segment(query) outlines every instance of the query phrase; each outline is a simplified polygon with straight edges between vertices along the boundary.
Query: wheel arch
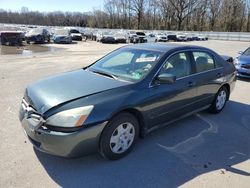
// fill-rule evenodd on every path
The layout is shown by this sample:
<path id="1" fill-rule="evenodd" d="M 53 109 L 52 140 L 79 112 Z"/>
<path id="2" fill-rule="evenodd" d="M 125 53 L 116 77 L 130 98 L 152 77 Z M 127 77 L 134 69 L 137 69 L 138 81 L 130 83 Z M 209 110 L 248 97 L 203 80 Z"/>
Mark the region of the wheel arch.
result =
<path id="1" fill-rule="evenodd" d="M 116 116 L 122 113 L 128 113 L 135 117 L 137 120 L 139 124 L 139 136 L 142 138 L 144 138 L 146 134 L 147 130 L 146 132 L 146 127 L 143 115 L 142 114 L 140 111 L 134 108 L 125 108 L 127 109 L 123 109 L 119 111 L 112 115 L 112 118 L 111 116 L 110 120 Z"/>
<path id="2" fill-rule="evenodd" d="M 228 91 L 227 100 L 229 100 L 230 94 L 230 85 L 227 83 L 224 84 L 219 88 L 222 89 L 220 88 L 225 87 Z"/>

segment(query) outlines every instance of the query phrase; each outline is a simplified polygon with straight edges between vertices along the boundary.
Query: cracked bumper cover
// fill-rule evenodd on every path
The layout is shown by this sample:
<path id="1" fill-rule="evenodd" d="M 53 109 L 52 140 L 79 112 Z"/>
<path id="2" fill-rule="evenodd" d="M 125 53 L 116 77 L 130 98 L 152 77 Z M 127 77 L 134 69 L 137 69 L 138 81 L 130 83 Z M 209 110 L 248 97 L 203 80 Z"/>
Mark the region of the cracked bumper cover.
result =
<path id="1" fill-rule="evenodd" d="M 25 133 L 35 148 L 40 151 L 54 155 L 65 157 L 74 157 L 86 155 L 93 153 L 98 151 L 99 144 L 99 140 L 101 133 L 107 122 L 102 123 L 86 128 L 84 128 L 74 132 L 61 132 L 46 130 L 39 128 L 37 129 L 35 128 L 37 124 L 34 120 L 25 118 L 23 114 L 22 115 L 20 111 L 19 117 L 23 128 Z"/>

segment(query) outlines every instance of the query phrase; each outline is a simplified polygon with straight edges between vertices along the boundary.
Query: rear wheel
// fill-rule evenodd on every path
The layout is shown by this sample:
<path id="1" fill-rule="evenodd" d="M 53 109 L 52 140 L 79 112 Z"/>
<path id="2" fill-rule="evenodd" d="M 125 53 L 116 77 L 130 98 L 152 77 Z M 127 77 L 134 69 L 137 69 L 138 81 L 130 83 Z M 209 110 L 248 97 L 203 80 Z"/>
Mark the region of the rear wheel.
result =
<path id="1" fill-rule="evenodd" d="M 103 157 L 112 160 L 116 160 L 121 158 L 125 156 L 134 148 L 139 132 L 139 125 L 137 119 L 132 115 L 128 113 L 121 113 L 113 118 L 107 125 L 104 130 L 101 137 L 100 142 L 100 152 Z"/>
<path id="2" fill-rule="evenodd" d="M 222 111 L 226 104 L 229 94 L 229 93 L 228 89 L 224 86 L 222 87 L 221 87 L 219 91 L 218 91 L 212 104 L 209 109 L 209 112 L 214 113 L 218 113 Z"/>

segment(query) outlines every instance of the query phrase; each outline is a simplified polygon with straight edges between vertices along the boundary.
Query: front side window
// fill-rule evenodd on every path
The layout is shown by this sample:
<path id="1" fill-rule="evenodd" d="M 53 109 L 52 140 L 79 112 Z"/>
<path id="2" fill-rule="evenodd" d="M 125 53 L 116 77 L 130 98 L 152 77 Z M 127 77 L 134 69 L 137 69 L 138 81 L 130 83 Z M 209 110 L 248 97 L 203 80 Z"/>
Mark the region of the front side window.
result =
<path id="1" fill-rule="evenodd" d="M 215 67 L 215 63 L 213 57 L 209 54 L 205 52 L 193 52 L 193 56 L 196 64 L 196 69 L 198 73 L 201 72 L 202 72 L 214 69 Z"/>
<path id="2" fill-rule="evenodd" d="M 122 48 L 120 49 L 115 51 L 106 56 L 98 61 L 93 65 L 89 68 L 89 70 L 95 72 L 100 71 L 103 73 L 111 74 L 119 79 L 122 79 L 135 82 L 140 80 L 146 76 L 152 69 L 157 63 L 158 61 L 161 57 L 163 53 L 164 52 L 146 50 L 138 49 L 126 48 Z"/>
<path id="3" fill-rule="evenodd" d="M 182 53 L 178 53 L 172 56 L 166 61 L 164 65 L 160 71 L 160 74 L 164 74 L 164 73 L 168 74 L 172 74 L 173 75 L 177 77 L 175 78 L 179 78 L 190 75 L 191 73 L 191 63 L 188 54 L 184 52 L 180 52 Z"/>

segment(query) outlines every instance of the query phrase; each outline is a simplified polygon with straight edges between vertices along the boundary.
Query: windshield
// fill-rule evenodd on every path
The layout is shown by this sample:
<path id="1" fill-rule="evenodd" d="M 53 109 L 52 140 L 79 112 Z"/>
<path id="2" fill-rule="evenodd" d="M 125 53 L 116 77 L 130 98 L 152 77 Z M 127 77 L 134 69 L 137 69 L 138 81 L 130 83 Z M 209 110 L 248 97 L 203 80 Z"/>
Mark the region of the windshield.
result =
<path id="1" fill-rule="evenodd" d="M 243 55 L 250 56 L 250 48 L 248 48 L 244 53 L 243 51 Z"/>
<path id="2" fill-rule="evenodd" d="M 80 33 L 78 30 L 72 29 L 71 28 L 70 33 Z"/>
<path id="3" fill-rule="evenodd" d="M 135 82 L 140 80 L 144 78 L 151 70 L 156 64 L 160 58 L 163 53 L 161 52 L 155 51 L 151 51 L 139 49 L 123 48 L 121 48 L 111 53 L 98 61 L 88 69 L 91 71 L 105 73 L 117 78 L 118 79 L 130 81 Z"/>
<path id="4" fill-rule="evenodd" d="M 62 30 L 55 30 L 54 33 L 56 35 L 69 35 L 69 31 L 68 30 L 64 30 L 60 29 Z"/>
<path id="5" fill-rule="evenodd" d="M 42 34 L 43 33 L 43 29 L 39 28 L 35 28 L 37 29 L 31 29 L 28 33 L 31 35 Z"/>
<path id="6" fill-rule="evenodd" d="M 137 35 L 141 35 L 145 36 L 145 33 L 141 32 L 136 32 Z"/>

